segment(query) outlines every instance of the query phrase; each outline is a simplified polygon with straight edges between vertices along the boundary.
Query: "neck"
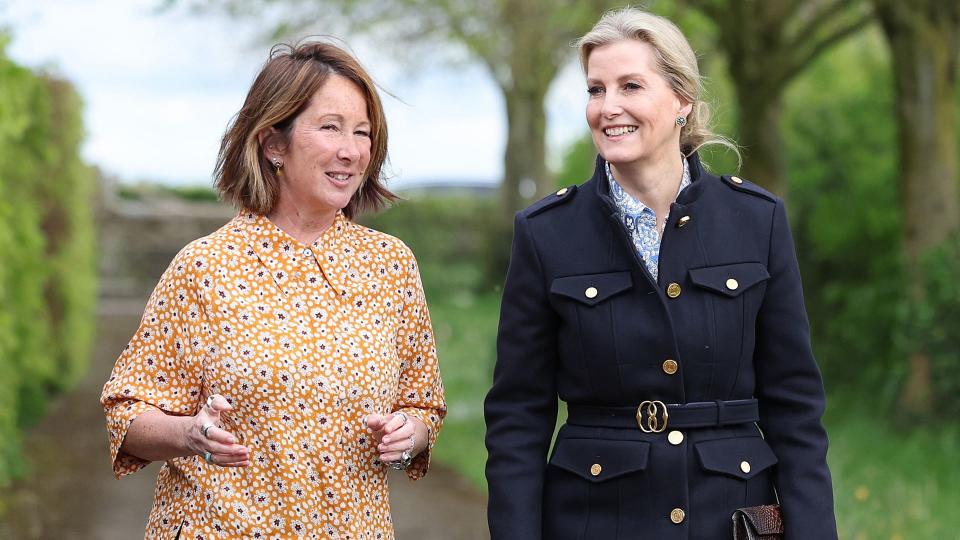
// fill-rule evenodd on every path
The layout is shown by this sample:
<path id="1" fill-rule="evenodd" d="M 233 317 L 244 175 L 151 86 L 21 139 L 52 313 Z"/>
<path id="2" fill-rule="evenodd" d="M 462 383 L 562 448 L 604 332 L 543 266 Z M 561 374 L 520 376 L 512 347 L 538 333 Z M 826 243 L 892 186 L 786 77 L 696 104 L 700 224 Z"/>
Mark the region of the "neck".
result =
<path id="1" fill-rule="evenodd" d="M 625 191 L 642 203 L 653 210 L 658 217 L 665 216 L 670 206 L 676 198 L 683 171 L 682 156 L 677 152 L 669 152 L 664 156 L 656 159 L 637 162 L 615 164 L 611 163 L 613 174 Z"/>
<path id="2" fill-rule="evenodd" d="M 272 211 L 267 216 L 271 222 L 298 241 L 305 244 L 311 244 L 328 228 L 333 224 L 337 209 L 300 207 L 281 192 L 280 196 Z"/>

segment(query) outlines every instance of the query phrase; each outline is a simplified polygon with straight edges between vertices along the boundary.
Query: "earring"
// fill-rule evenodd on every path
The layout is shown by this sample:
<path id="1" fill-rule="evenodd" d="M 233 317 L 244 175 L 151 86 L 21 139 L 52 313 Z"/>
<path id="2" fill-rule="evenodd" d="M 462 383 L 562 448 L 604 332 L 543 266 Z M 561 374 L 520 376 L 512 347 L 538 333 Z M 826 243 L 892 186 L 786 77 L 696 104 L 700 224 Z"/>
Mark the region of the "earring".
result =
<path id="1" fill-rule="evenodd" d="M 283 165 L 282 161 L 278 158 L 275 157 L 273 160 L 273 164 L 276 168 L 276 172 L 278 175 L 281 174 L 281 169 Z"/>
<path id="2" fill-rule="evenodd" d="M 687 121 L 685 117 L 679 116 L 678 115 L 675 122 L 677 126 L 682 127 L 686 125 Z"/>

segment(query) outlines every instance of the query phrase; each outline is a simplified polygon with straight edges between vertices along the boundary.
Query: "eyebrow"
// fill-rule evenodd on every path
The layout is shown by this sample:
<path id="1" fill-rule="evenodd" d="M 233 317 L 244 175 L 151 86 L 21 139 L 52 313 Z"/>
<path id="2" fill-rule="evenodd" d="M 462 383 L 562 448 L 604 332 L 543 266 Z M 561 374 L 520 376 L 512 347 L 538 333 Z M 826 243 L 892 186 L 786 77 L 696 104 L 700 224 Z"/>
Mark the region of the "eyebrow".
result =
<path id="1" fill-rule="evenodd" d="M 330 119 L 336 120 L 342 122 L 345 120 L 344 116 L 338 113 L 334 113 L 322 113 L 316 117 L 316 120 L 319 121 Z M 358 125 L 371 124 L 371 120 L 363 120 L 359 122 L 358 121 Z"/>
<path id="2" fill-rule="evenodd" d="M 631 79 L 635 79 L 641 82 L 646 82 L 646 78 L 643 74 L 637 73 L 628 73 L 630 74 L 625 74 L 617 78 L 617 81 L 620 82 Z M 602 82 L 595 78 L 587 78 L 587 84 L 594 84 Z"/>

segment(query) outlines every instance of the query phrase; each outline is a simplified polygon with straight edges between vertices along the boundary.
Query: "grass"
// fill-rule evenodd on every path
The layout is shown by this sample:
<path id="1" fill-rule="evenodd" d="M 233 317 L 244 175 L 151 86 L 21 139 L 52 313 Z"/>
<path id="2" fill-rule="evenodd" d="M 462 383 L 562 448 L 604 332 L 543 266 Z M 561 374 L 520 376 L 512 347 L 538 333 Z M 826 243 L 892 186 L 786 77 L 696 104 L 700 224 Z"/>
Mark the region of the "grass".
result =
<path id="1" fill-rule="evenodd" d="M 960 423 L 936 427 L 922 427 L 903 432 L 867 403 L 845 396 L 832 396 L 826 421 L 831 442 L 829 458 L 833 477 L 840 538 L 852 540 L 918 540 L 956 537 L 960 522 Z M 486 454 L 483 443 L 482 401 L 490 383 L 494 357 L 499 295 L 493 292 L 477 295 L 459 289 L 445 293 L 441 291 L 428 292 L 446 390 L 449 412 L 435 451 L 435 459 L 455 468 L 480 490 L 485 489 L 483 471 Z M 424 281 L 429 284 L 429 276 L 425 270 Z"/>

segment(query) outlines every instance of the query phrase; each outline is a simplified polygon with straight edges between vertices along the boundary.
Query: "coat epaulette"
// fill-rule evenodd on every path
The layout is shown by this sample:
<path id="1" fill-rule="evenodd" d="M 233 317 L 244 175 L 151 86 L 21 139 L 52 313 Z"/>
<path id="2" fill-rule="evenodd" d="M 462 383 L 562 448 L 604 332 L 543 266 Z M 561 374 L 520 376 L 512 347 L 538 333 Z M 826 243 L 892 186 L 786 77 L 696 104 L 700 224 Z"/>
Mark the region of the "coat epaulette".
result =
<path id="1" fill-rule="evenodd" d="M 577 190 L 578 185 L 570 185 L 572 186 L 562 188 L 552 194 L 547 196 L 531 205 L 523 211 L 523 215 L 528 218 L 538 214 L 548 209 L 559 205 L 572 199 Z"/>
<path id="2" fill-rule="evenodd" d="M 730 187 L 738 191 L 755 195 L 766 199 L 772 202 L 778 201 L 775 195 L 755 184 L 735 176 L 728 176 L 720 176 L 723 182 Z"/>

